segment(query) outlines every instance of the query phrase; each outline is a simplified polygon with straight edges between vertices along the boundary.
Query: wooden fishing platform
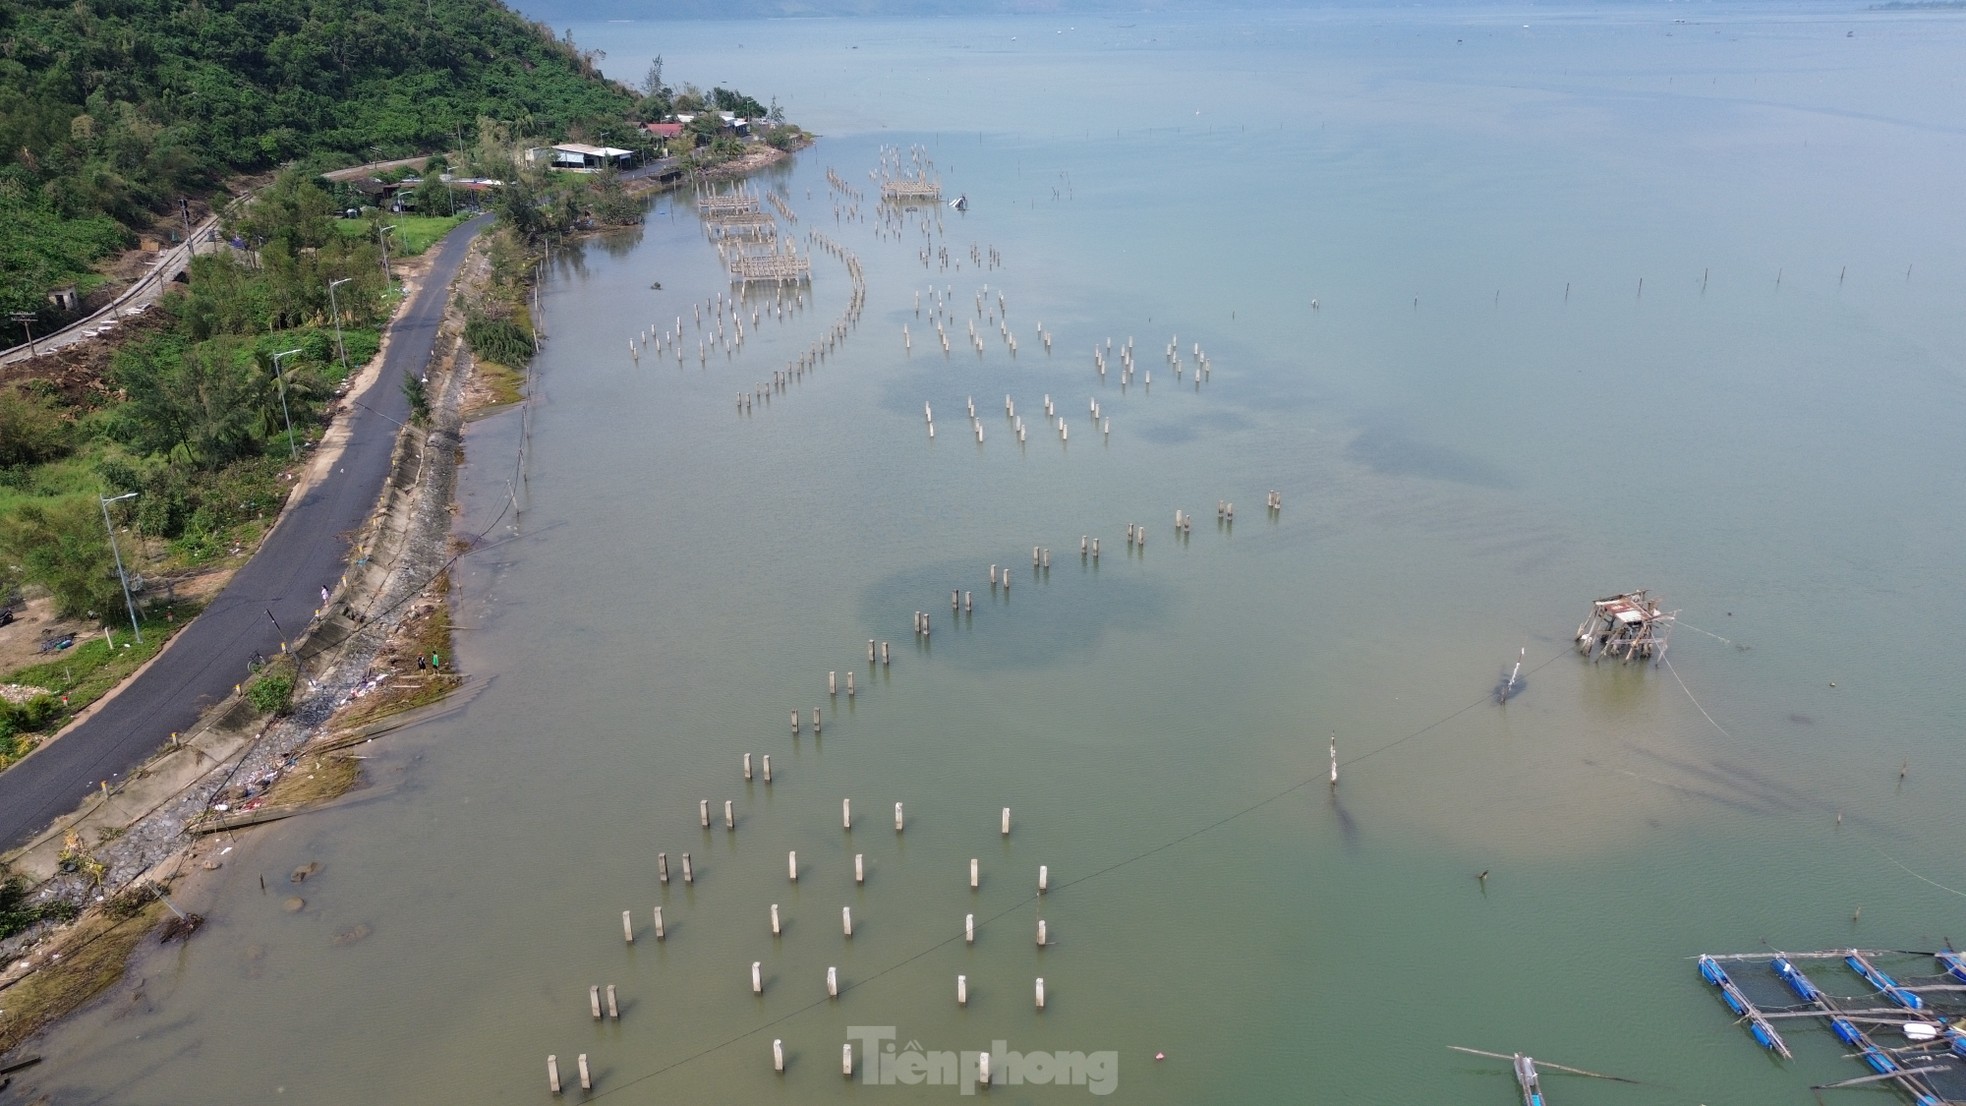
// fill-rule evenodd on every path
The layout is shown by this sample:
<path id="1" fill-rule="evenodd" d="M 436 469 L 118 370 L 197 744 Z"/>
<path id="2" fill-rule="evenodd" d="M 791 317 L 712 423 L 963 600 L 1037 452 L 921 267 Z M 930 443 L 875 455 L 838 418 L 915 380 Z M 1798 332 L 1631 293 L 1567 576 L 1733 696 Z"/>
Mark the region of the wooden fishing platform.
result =
<path id="1" fill-rule="evenodd" d="M 906 176 L 886 179 L 882 183 L 882 200 L 895 203 L 940 202 L 941 190 L 939 181 L 923 176 Z"/>
<path id="2" fill-rule="evenodd" d="M 774 217 L 769 213 L 754 209 L 750 211 L 705 216 L 703 220 L 707 232 L 717 236 L 744 236 L 756 238 L 768 238 L 777 236 L 777 227 Z"/>
<path id="3" fill-rule="evenodd" d="M 1857 1050 L 1853 1054 L 1871 1073 L 1811 1089 L 1890 1083 L 1919 1106 L 1966 1102 L 1966 1029 L 1957 1024 L 1966 1016 L 1966 963 L 1952 953 L 1915 953 L 1904 950 L 1837 949 L 1797 953 L 1710 954 L 1699 958 L 1702 977 L 1721 989 L 1722 998 L 1762 1045 L 1786 1059 L 1790 1052 L 1772 1023 L 1787 1019 L 1820 1019 L 1841 1046 Z M 1933 975 L 1887 974 L 1872 961 L 1896 964 L 1923 957 L 1935 958 L 1939 970 Z M 1831 994 L 1823 984 L 1855 978 L 1866 989 L 1856 996 Z M 1878 1039 L 1885 1030 L 1903 1034 L 1904 1044 L 1884 1044 Z M 1758 961 L 1767 971 L 1749 974 L 1745 969 Z M 1729 968 L 1739 971 L 1746 987 L 1736 981 Z"/>
<path id="4" fill-rule="evenodd" d="M 810 281 L 810 258 L 789 248 L 764 251 L 746 250 L 741 243 L 734 243 L 729 246 L 719 245 L 734 282 L 744 286 L 753 282 L 785 284 Z"/>
<path id="5" fill-rule="evenodd" d="M 696 205 L 700 214 L 707 219 L 760 212 L 760 202 L 757 197 L 746 189 L 740 187 L 725 191 L 711 190 L 699 190 L 696 196 Z"/>
<path id="6" fill-rule="evenodd" d="M 1577 649 L 1587 657 L 1596 660 L 1609 656 L 1628 661 L 1641 658 L 1663 661 L 1678 611 L 1667 612 L 1644 588 L 1633 592 L 1594 600 L 1592 611 L 1580 625 L 1574 639 Z"/>

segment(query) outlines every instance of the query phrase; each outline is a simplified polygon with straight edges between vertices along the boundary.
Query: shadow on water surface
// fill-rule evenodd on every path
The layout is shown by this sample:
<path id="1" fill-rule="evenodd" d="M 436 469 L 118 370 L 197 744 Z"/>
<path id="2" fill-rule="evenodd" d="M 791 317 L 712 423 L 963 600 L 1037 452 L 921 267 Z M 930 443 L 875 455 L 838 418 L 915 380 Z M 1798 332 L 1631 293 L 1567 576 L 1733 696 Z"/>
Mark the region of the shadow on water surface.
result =
<path id="1" fill-rule="evenodd" d="M 1416 439 L 1397 427 L 1381 422 L 1366 425 L 1347 447 L 1347 452 L 1353 459 L 1380 474 L 1419 477 L 1488 488 L 1507 489 L 1513 484 L 1499 468 L 1461 451 Z"/>
<path id="2" fill-rule="evenodd" d="M 939 660 L 971 673 L 1038 669 L 1094 652 L 1107 633 L 1145 630 L 1164 623 L 1169 617 L 1172 593 L 1161 585 L 1110 573 L 1093 588 L 1080 585 L 1078 553 L 1061 550 L 1052 569 L 1038 573 L 1011 554 L 1004 569 L 1015 582 L 1010 589 L 993 589 L 980 576 L 978 562 L 947 562 L 892 574 L 865 589 L 858 607 L 870 634 L 897 639 L 918 610 L 931 614 L 931 647 Z M 959 584 L 972 591 L 974 612 L 951 616 L 948 596 Z"/>

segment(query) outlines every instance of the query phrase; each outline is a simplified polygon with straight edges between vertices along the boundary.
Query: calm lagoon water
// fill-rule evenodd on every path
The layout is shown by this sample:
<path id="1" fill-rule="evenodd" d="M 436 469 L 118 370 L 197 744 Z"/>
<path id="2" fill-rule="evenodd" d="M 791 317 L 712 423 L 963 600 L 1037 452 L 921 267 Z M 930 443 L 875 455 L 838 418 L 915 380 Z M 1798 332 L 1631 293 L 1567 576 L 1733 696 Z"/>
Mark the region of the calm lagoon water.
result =
<path id="1" fill-rule="evenodd" d="M 777 99 L 822 142 L 756 182 L 862 260 L 866 312 L 836 353 L 747 414 L 732 402 L 804 350 L 847 306 L 845 267 L 817 254 L 811 292 L 782 316 L 754 292 L 742 349 L 697 361 L 692 307 L 729 288 L 686 196 L 657 200 L 644 230 L 561 255 L 542 294 L 548 328 L 522 516 L 501 518 L 519 427 L 510 415 L 474 427 L 459 529 L 487 533 L 460 580 L 460 659 L 485 687 L 455 712 L 376 746 L 368 800 L 247 837 L 198 895 L 213 924 L 190 946 L 149 956 L 132 986 L 52 1035 L 33 1083 L 57 1102 L 538 1102 L 545 1054 L 589 1054 L 612 1101 L 928 1101 L 957 1089 L 841 1080 L 839 1045 L 872 1026 L 927 1049 L 1116 1053 L 1117 1101 L 1514 1102 L 1505 1070 L 1444 1046 L 1521 1051 L 1656 1086 L 1549 1077 L 1553 1102 L 1807 1102 L 1808 1084 L 1859 1074 L 1821 1034 L 1794 1032 L 1795 1061 L 1771 1065 L 1698 982 L 1688 956 L 1769 946 L 1931 948 L 1951 934 L 1966 879 L 1950 837 L 1965 698 L 1949 630 L 1966 616 L 1960 573 L 1966 234 L 1949 186 L 1966 166 L 1962 17 L 1803 6 L 1664 4 L 575 26 L 623 77 L 647 68 Z M 1591 598 L 1642 585 L 1683 612 L 1668 667 L 1589 666 L 1566 647 Z M 918 209 L 900 237 L 827 185 L 827 168 L 864 191 L 884 149 L 921 150 L 970 211 Z M 1097 376 L 1092 348 L 1131 338 L 1152 386 Z M 309 859 L 323 863 L 297 916 L 257 888 Z M 682 317 L 689 356 L 629 359 L 629 339 Z M 964 345 L 979 293 L 1019 337 L 1013 357 L 984 317 L 985 352 Z M 586 988 L 614 982 L 627 1003 L 619 1023 L 588 1019 Z M 1213 366 L 1199 389 L 1160 357 L 1174 339 Z M 1083 1085 L 994 1088 L 1015 1102 L 1081 1101 Z M 930 319 L 933 286 L 950 295 L 954 353 L 941 354 Z M 698 799 L 735 802 L 738 830 L 697 827 Z M 1523 649 L 1527 685 L 1503 708 L 1489 692 Z M 774 784 L 740 779 L 742 753 L 772 754 Z M 788 711 L 825 710 L 824 736 L 789 734 Z M 826 673 L 855 673 L 858 696 L 827 698 Z M 1002 409 L 1009 393 L 1032 431 L 1020 446 Z M 1062 443 L 1040 413 L 1049 394 L 1072 431 Z M 920 263 L 921 244 L 946 245 L 960 268 Z M 952 621 L 949 589 L 971 589 L 976 611 Z M 866 664 L 868 638 L 892 642 L 892 667 Z M 1335 793 L 1323 780 L 1332 737 L 1345 764 Z"/>

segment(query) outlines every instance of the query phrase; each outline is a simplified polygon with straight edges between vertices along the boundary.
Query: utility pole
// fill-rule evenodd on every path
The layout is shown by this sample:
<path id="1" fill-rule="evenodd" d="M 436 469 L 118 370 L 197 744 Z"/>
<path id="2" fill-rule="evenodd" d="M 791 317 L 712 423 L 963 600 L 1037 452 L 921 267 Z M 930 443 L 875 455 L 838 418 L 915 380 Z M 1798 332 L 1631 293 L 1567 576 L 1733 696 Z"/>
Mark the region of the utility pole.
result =
<path id="1" fill-rule="evenodd" d="M 36 316 L 33 312 L 16 312 L 11 315 L 12 320 L 23 325 L 26 331 L 31 357 L 39 356 L 35 344 L 35 340 L 32 334 L 31 325 Z"/>

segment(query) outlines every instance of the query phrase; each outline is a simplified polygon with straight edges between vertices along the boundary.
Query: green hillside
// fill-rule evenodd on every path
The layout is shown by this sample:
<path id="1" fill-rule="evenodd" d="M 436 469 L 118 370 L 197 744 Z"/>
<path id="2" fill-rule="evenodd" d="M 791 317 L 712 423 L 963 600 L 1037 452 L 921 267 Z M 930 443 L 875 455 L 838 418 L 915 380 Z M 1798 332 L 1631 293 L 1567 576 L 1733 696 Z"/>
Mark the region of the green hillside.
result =
<path id="1" fill-rule="evenodd" d="M 479 118 L 504 121 L 517 133 L 577 133 L 588 123 L 621 119 L 637 101 L 630 91 L 598 77 L 591 56 L 492 0 L 11 0 L 0 7 L 0 212 L 11 233 L 0 236 L 0 313 L 39 310 L 48 286 L 85 274 L 89 264 L 174 209 L 180 196 L 205 194 L 227 175 L 293 161 L 346 164 L 451 147 L 475 134 Z"/>

